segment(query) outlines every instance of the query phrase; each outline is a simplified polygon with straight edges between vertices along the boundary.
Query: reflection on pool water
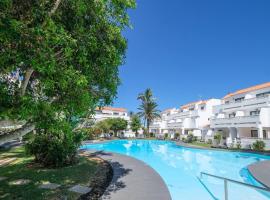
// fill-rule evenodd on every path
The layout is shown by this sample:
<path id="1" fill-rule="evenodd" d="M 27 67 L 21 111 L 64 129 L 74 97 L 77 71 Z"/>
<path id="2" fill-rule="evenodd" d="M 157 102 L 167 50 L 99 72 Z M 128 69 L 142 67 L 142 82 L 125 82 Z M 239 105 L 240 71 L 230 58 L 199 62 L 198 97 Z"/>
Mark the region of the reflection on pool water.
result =
<path id="1" fill-rule="evenodd" d="M 84 145 L 80 148 L 85 149 L 92 149 L 101 150 L 123 154 L 142 160 L 156 170 L 161 176 L 167 185 L 173 200 L 203 200 L 224 199 L 224 186 L 223 181 L 214 178 L 206 177 L 200 178 L 200 172 L 204 172 L 260 186 L 260 184 L 253 179 L 246 168 L 249 164 L 260 161 L 270 159 L 270 157 L 256 154 L 235 152 L 218 151 L 189 148 L 178 146 L 175 143 L 167 141 L 149 140 L 115 140 L 99 144 Z M 261 200 L 270 199 L 270 193 L 268 194 L 246 187 L 232 183 L 228 183 L 229 200 Z"/>

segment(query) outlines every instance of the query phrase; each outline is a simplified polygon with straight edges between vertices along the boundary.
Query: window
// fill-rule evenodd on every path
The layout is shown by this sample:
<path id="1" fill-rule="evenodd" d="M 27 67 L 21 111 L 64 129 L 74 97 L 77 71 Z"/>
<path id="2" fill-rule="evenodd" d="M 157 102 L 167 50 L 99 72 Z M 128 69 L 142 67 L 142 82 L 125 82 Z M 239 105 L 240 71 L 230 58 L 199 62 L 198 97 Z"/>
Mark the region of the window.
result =
<path id="1" fill-rule="evenodd" d="M 263 130 L 263 138 L 265 139 L 269 138 L 267 136 L 266 130 Z"/>
<path id="2" fill-rule="evenodd" d="M 229 101 L 225 101 L 225 104 L 229 104 L 230 102 Z"/>
<path id="3" fill-rule="evenodd" d="M 254 111 L 250 111 L 250 116 L 255 116 L 260 114 L 260 111 L 258 110 Z"/>
<path id="4" fill-rule="evenodd" d="M 195 109 L 193 108 L 188 109 L 191 111 L 192 111 Z"/>
<path id="5" fill-rule="evenodd" d="M 266 92 L 257 94 L 256 95 L 257 98 L 261 97 L 265 97 L 269 95 L 270 93 L 270 91 Z"/>
<path id="6" fill-rule="evenodd" d="M 201 106 L 201 110 L 205 110 L 205 106 Z"/>
<path id="7" fill-rule="evenodd" d="M 229 118 L 234 118 L 236 114 L 237 113 L 231 113 L 230 115 L 229 113 Z"/>
<path id="8" fill-rule="evenodd" d="M 113 112 L 113 115 L 119 115 L 119 113 L 115 112 Z"/>
<path id="9" fill-rule="evenodd" d="M 251 137 L 258 138 L 258 130 L 251 130 Z"/>
<path id="10" fill-rule="evenodd" d="M 237 98 L 236 97 L 235 102 L 240 102 L 244 100 L 244 97 L 240 97 L 242 98 Z"/>

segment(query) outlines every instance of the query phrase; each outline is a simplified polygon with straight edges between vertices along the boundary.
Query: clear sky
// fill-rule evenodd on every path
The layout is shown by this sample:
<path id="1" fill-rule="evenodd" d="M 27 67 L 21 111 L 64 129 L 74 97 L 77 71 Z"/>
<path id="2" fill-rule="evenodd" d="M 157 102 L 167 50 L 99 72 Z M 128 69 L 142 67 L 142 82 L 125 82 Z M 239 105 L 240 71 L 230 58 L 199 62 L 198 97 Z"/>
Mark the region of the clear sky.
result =
<path id="1" fill-rule="evenodd" d="M 134 29 L 126 31 L 125 35 L 128 40 L 128 47 L 126 61 L 120 72 L 122 83 L 118 91 L 118 97 L 115 101 L 114 106 L 123 107 L 136 112 L 139 103 L 136 98 L 138 94 L 147 88 L 151 88 L 158 102 L 160 110 L 173 107 L 178 107 L 183 104 L 200 99 L 215 98 L 221 98 L 229 92 L 257 84 L 270 81 L 270 0 L 137 0 L 137 10 L 130 11 L 131 21 Z"/>

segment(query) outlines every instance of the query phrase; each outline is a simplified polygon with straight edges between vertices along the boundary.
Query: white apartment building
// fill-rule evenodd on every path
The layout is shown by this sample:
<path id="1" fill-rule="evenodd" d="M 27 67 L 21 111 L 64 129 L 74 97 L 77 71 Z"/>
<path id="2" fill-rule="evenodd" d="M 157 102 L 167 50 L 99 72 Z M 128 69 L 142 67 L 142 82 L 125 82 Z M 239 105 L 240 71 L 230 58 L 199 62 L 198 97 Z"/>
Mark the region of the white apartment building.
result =
<path id="1" fill-rule="evenodd" d="M 242 148 L 247 148 L 258 139 L 264 140 L 266 144 L 266 148 L 270 149 L 270 86 L 270 82 L 262 84 L 233 92 L 227 95 L 222 99 L 222 104 L 214 107 L 213 109 L 215 117 L 211 118 L 211 127 L 215 133 L 218 132 L 222 133 L 227 139 L 227 144 L 233 144 L 240 141 Z"/>
<path id="2" fill-rule="evenodd" d="M 120 118 L 124 119 L 128 121 L 128 129 L 123 132 L 125 137 L 135 137 L 135 135 L 131 130 L 129 125 L 131 121 L 130 117 L 128 114 L 128 113 L 127 109 L 123 108 L 107 107 L 101 107 L 103 108 L 98 108 L 95 110 L 95 114 L 93 117 L 95 121 L 96 122 L 104 120 L 110 118 Z"/>
<path id="3" fill-rule="evenodd" d="M 153 121 L 150 125 L 150 132 L 155 134 L 156 135 L 162 135 L 166 133 L 168 133 L 167 124 L 167 122 L 172 114 L 176 113 L 179 111 L 175 108 L 171 108 L 173 109 L 168 109 L 161 112 L 161 118 L 158 118 Z"/>
<path id="4" fill-rule="evenodd" d="M 179 109 L 170 109 L 162 112 L 162 118 L 156 120 L 151 124 L 150 129 L 151 132 L 160 134 L 169 133 L 172 138 L 176 132 L 183 136 L 182 137 L 187 135 L 190 133 L 200 138 L 203 138 L 208 135 L 212 135 L 212 131 L 210 128 L 210 118 L 213 117 L 213 106 L 221 104 L 221 100 L 217 99 L 210 99 L 208 100 L 202 100 L 195 102 L 189 103 L 180 107 Z"/>
<path id="5" fill-rule="evenodd" d="M 99 121 L 110 118 L 120 118 L 124 119 L 128 121 L 130 121 L 130 117 L 129 117 L 127 109 L 123 108 L 106 107 L 101 107 L 103 108 L 98 108 L 95 110 L 95 114 L 94 117 L 95 121 Z"/>

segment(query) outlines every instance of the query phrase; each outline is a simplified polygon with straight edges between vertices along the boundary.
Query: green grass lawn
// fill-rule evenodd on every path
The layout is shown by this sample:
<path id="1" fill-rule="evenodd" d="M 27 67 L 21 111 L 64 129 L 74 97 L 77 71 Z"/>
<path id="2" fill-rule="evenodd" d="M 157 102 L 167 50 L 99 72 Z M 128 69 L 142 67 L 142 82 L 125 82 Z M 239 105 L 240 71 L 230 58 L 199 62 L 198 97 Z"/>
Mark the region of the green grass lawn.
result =
<path id="1" fill-rule="evenodd" d="M 61 197 L 65 196 L 69 197 L 66 199 L 76 199 L 80 196 L 78 194 L 68 191 L 67 189 L 77 184 L 88 186 L 98 167 L 98 162 L 84 157 L 80 157 L 80 162 L 75 165 L 62 168 L 54 169 L 49 169 L 40 167 L 33 163 L 33 157 L 26 155 L 24 147 L 12 148 L 14 149 L 3 151 L 5 150 L 0 150 L 0 159 L 7 158 L 15 157 L 18 159 L 11 164 L 1 167 L 0 168 L 0 176 L 8 177 L 9 178 L 0 182 L 0 199 L 61 199 Z M 38 188 L 39 185 L 44 182 L 48 182 L 60 184 L 62 186 L 59 188 L 54 190 L 42 189 Z M 32 181 L 25 185 L 12 185 L 11 182 L 18 179 L 28 179 Z"/>
<path id="2" fill-rule="evenodd" d="M 194 141 L 190 144 L 192 145 L 201 147 L 205 147 L 210 148 L 211 146 L 211 144 L 206 143 L 202 142 Z"/>

